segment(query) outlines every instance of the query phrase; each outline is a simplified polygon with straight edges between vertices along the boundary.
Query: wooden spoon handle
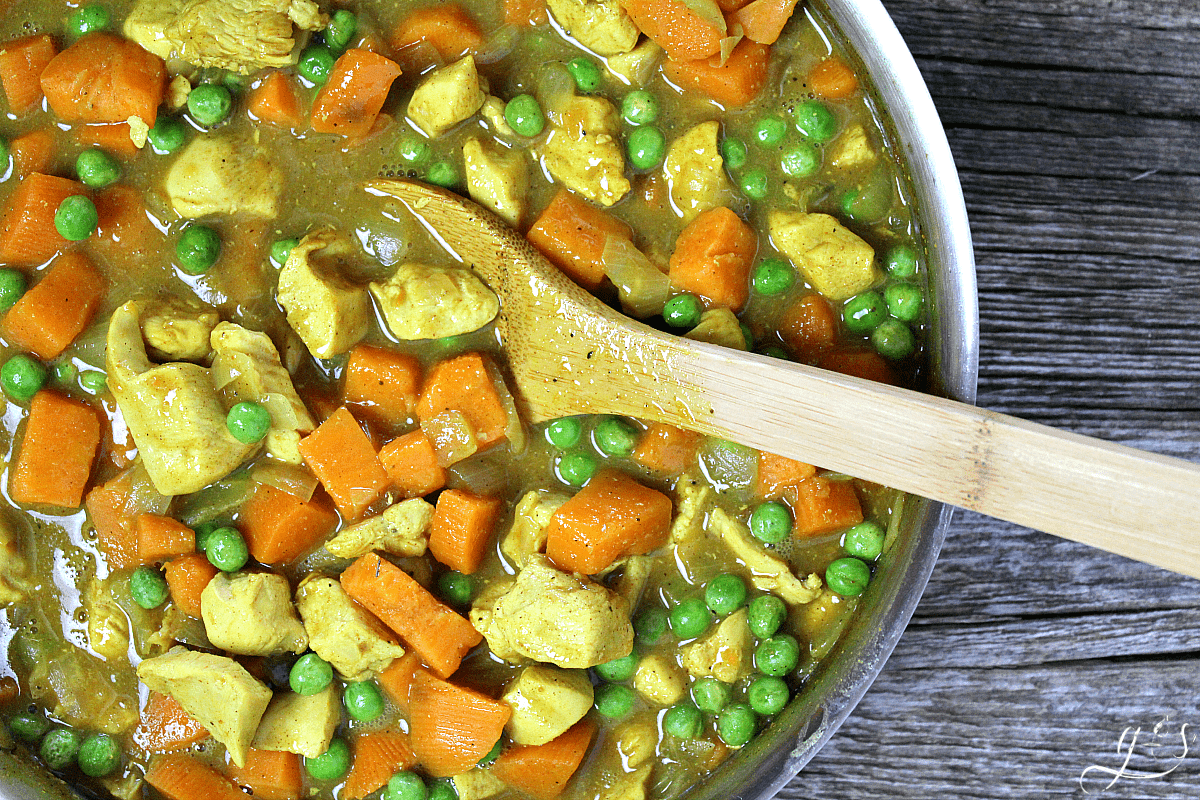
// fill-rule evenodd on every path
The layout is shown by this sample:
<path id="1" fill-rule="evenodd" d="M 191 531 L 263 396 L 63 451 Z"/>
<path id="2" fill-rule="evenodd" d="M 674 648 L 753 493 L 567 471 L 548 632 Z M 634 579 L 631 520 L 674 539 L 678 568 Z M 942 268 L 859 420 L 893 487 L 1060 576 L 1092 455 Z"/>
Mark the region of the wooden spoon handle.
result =
<path id="1" fill-rule="evenodd" d="M 808 367 L 698 344 L 673 363 L 674 376 L 692 397 L 702 397 L 707 408 L 692 408 L 698 426 L 735 441 L 1034 528 L 1200 579 L 1200 465 L 1054 429 L 941 398 L 867 382 Z"/>

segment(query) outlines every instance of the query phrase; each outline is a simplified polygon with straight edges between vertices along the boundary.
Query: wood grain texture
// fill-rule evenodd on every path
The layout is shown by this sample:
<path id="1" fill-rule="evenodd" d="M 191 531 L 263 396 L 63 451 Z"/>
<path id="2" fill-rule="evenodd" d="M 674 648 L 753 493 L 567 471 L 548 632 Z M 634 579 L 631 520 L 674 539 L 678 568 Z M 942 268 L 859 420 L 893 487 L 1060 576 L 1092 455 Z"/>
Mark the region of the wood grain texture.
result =
<path id="1" fill-rule="evenodd" d="M 1193 2 L 1133 0 L 883 0 L 917 58 L 943 120 L 959 167 L 976 245 L 981 307 L 980 406 L 1078 432 L 1200 462 L 1200 231 L 1200 7 Z M 845 726 L 780 796 L 788 798 L 1183 798 L 1200 796 L 1200 649 L 1197 645 L 1200 583 L 972 513 L 959 513 L 914 621 L 882 674 Z M 1128 768 L 1152 772 L 1178 767 L 1164 778 L 1137 780 L 1090 772 L 1083 792 L 1078 777 L 1090 764 L 1119 768 L 1117 743 L 1126 727 L 1144 727 Z M 1181 760 L 1179 726 L 1188 723 L 1189 754 Z M 1181 530 L 1198 531 L 1200 520 L 1178 519 Z M 1164 718 L 1157 744 L 1146 737 Z"/>

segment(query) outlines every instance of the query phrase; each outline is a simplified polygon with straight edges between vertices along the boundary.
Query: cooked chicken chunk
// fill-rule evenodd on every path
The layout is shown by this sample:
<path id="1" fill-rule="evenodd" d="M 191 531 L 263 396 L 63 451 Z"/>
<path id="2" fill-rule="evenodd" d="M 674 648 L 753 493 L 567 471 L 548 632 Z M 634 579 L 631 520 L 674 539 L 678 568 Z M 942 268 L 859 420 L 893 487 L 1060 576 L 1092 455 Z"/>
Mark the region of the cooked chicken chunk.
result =
<path id="1" fill-rule="evenodd" d="M 720 124 L 714 120 L 695 125 L 680 136 L 671 144 L 663 165 L 672 205 L 685 222 L 690 222 L 702 213 L 715 208 L 729 205 L 733 198 L 732 188 L 725 172 L 719 145 Z"/>
<path id="2" fill-rule="evenodd" d="M 253 747 L 257 749 L 289 752 L 311 758 L 321 755 L 327 750 L 341 716 L 341 704 L 339 694 L 332 683 L 323 690 L 312 695 L 302 695 L 290 692 L 276 695 L 271 701 L 261 720 L 253 740 Z"/>
<path id="3" fill-rule="evenodd" d="M 239 402 L 250 401 L 263 404 L 271 414 L 271 427 L 265 440 L 267 453 L 281 461 L 297 465 L 303 463 L 298 448 L 301 435 L 312 431 L 317 426 L 295 389 L 290 374 L 282 365 L 279 353 L 271 339 L 264 333 L 249 330 L 233 323 L 223 322 L 216 326 L 211 335 L 211 348 L 215 354 L 212 364 L 213 375 L 230 380 L 222 389 L 227 405 L 231 406 Z"/>
<path id="4" fill-rule="evenodd" d="M 649 702 L 661 706 L 669 706 L 679 701 L 687 692 L 687 677 L 683 670 L 675 663 L 673 655 L 669 656 L 662 653 L 651 653 L 639 661 L 633 680 L 633 685 L 639 694 Z"/>
<path id="5" fill-rule="evenodd" d="M 501 551 L 518 567 L 522 567 L 533 554 L 544 552 L 548 528 L 553 515 L 569 498 L 566 494 L 543 490 L 533 490 L 522 496 L 514 510 L 514 518 L 510 528 L 501 541 Z"/>
<path id="6" fill-rule="evenodd" d="M 476 137 L 468 140 L 463 146 L 463 155 L 466 172 L 468 191 L 472 199 L 491 210 L 511 225 L 517 226 L 525 212 L 529 183 L 526 161 L 521 152 L 504 148 Z"/>
<path id="7" fill-rule="evenodd" d="M 499 312 L 499 302 L 495 294 L 470 269 L 429 266 L 417 263 L 407 263 L 400 266 L 386 282 L 372 282 L 369 287 L 382 313 L 388 328 L 399 340 L 433 339 L 470 333 L 488 324 Z"/>
<path id="8" fill-rule="evenodd" d="M 871 287 L 882 278 L 872 247 L 844 226 L 835 218 L 826 214 L 776 210 L 769 214 L 769 226 L 772 243 L 800 269 L 806 280 L 824 296 L 835 301 L 845 300 Z"/>
<path id="9" fill-rule="evenodd" d="M 630 51 L 637 43 L 640 32 L 618 0 L 547 0 L 547 6 L 564 33 L 577 41 L 586 48 L 601 56 L 612 56 Z"/>
<path id="10" fill-rule="evenodd" d="M 207 636 L 215 647 L 240 655 L 264 656 L 285 652 L 302 653 L 308 648 L 308 637 L 291 602 L 291 591 L 286 577 L 272 573 L 240 573 L 233 576 L 220 572 L 210 580 L 201 595 L 201 610 Z"/>
<path id="11" fill-rule="evenodd" d="M 155 365 L 148 360 L 139 325 L 139 310 L 136 303 L 130 301 L 113 312 L 108 331 L 106 361 L 108 384 L 137 447 L 143 464 L 155 488 L 163 495 L 190 494 L 222 478 L 239 466 L 255 450 L 254 446 L 241 443 L 230 434 L 226 425 L 226 411 L 212 382 L 209 370 L 198 365 L 180 362 Z"/>
<path id="12" fill-rule="evenodd" d="M 127 661 L 130 636 L 129 620 L 114 598 L 111 589 L 111 579 L 102 580 L 94 578 L 89 583 L 83 594 L 83 606 L 87 613 L 88 646 L 94 652 L 109 662 L 120 663 Z"/>
<path id="13" fill-rule="evenodd" d="M 485 800 L 507 789 L 507 785 L 488 770 L 476 767 L 464 773 L 456 775 L 451 778 L 458 800 Z"/>
<path id="14" fill-rule="evenodd" d="M 287 315 L 287 321 L 314 356 L 326 358 L 346 352 L 367 334 L 371 310 L 367 290 L 349 284 L 336 273 L 339 260 L 350 253 L 351 247 L 347 239 L 328 229 L 308 234 L 294 247 L 279 274 L 277 298 Z"/>
<path id="15" fill-rule="evenodd" d="M 283 185 L 283 173 L 250 144 L 235 144 L 232 139 L 214 134 L 193 138 L 173 163 L 165 176 L 164 188 L 172 207 L 181 217 L 196 218 L 211 214 L 232 214 L 240 212 L 259 217 L 273 218 L 277 216 Z"/>
<path id="16" fill-rule="evenodd" d="M 204 361 L 211 352 L 210 335 L 220 320 L 219 314 L 213 309 L 203 309 L 175 299 L 143 301 L 139 303 L 142 335 L 151 355 L 158 360 L 183 361 Z"/>
<path id="17" fill-rule="evenodd" d="M 421 498 L 412 498 L 392 505 L 379 514 L 345 528 L 324 545 L 330 553 L 343 558 L 356 558 L 375 550 L 406 557 L 415 557 L 423 555 L 427 549 L 429 528 L 435 510 L 433 505 Z"/>
<path id="18" fill-rule="evenodd" d="M 140 0 L 126 19 L 123 31 L 127 37 L 163 59 L 179 59 L 201 67 L 214 67 L 249 74 L 263 68 L 277 68 L 296 64 L 293 24 L 304 30 L 317 30 L 328 24 L 328 17 L 320 13 L 317 4 L 311 0 Z"/>
<path id="19" fill-rule="evenodd" d="M 614 204 L 630 191 L 630 183 L 625 176 L 624 154 L 618 137 L 620 128 L 617 112 L 612 103 L 600 96 L 572 97 L 565 108 L 556 110 L 556 120 L 541 152 L 545 168 L 557 182 L 606 207 Z"/>
<path id="20" fill-rule="evenodd" d="M 850 171 L 870 166 L 875 163 L 878 157 L 876 152 L 871 145 L 868 135 L 863 125 L 856 123 L 845 130 L 829 148 L 829 163 L 835 170 Z"/>
<path id="21" fill-rule="evenodd" d="M 567 668 L 586 668 L 627 655 L 632 650 L 633 634 L 627 603 L 619 595 L 581 576 L 565 573 L 555 569 L 543 556 L 533 556 L 518 576 L 512 588 L 496 601 L 489 629 L 477 628 L 488 640 L 494 652 L 498 652 L 489 635 L 495 629 L 502 634 L 501 649 L 507 646 L 521 656 Z"/>
<path id="22" fill-rule="evenodd" d="M 671 543 L 677 545 L 686 542 L 703 533 L 707 513 L 715 504 L 715 493 L 708 485 L 695 478 L 685 477 L 676 484 L 676 513 L 670 530 L 669 539 Z"/>
<path id="23" fill-rule="evenodd" d="M 659 61 L 663 54 L 662 48 L 652 40 L 647 38 L 627 53 L 611 56 L 607 60 L 607 65 L 609 72 L 616 76 L 627 84 L 635 87 L 642 86 L 650 80 Z"/>
<path id="24" fill-rule="evenodd" d="M 756 588 L 775 593 L 786 602 L 792 604 L 802 604 L 810 602 L 820 594 L 822 582 L 814 572 L 802 580 L 793 574 L 786 561 L 762 548 L 745 525 L 729 516 L 723 509 L 713 508 L 710 517 L 710 528 L 726 545 L 735 556 L 745 563 L 752 573 L 751 581 Z"/>
<path id="25" fill-rule="evenodd" d="M 535 665 L 524 668 L 514 680 L 508 684 L 500 700 L 510 706 L 513 713 L 505 727 L 514 743 L 520 745 L 541 745 L 559 736 L 581 719 L 590 709 L 594 700 L 593 688 L 587 673 L 582 670 L 565 670 L 546 665 Z"/>
<path id="26" fill-rule="evenodd" d="M 712 676 L 723 682 L 732 684 L 752 672 L 753 641 L 747 620 L 748 612 L 744 607 L 725 618 L 714 630 L 701 640 L 682 647 L 681 658 L 684 668 L 695 678 Z"/>
<path id="27" fill-rule="evenodd" d="M 468 616 L 474 628 L 486 638 L 491 653 L 496 657 L 513 664 L 525 664 L 530 660 L 517 651 L 509 641 L 505 630 L 496 611 L 497 604 L 512 588 L 515 583 L 514 578 L 500 578 L 486 585 L 475 598 Z"/>
<path id="28" fill-rule="evenodd" d="M 29 569 L 28 562 L 22 553 L 20 539 L 17 529 L 6 518 L 0 517 L 0 607 L 19 602 L 25 598 L 28 588 L 26 581 Z"/>
<path id="29" fill-rule="evenodd" d="M 506 103 L 498 97 L 490 94 L 485 100 L 479 112 L 494 135 L 509 139 L 513 139 L 516 135 L 507 121 L 505 114 Z"/>
<path id="30" fill-rule="evenodd" d="M 407 116 L 418 128 L 431 138 L 435 138 L 476 114 L 482 106 L 486 98 L 473 56 L 468 56 L 430 73 L 414 91 L 408 107 Z"/>
<path id="31" fill-rule="evenodd" d="M 305 626 L 311 649 L 331 664 L 343 679 L 349 681 L 368 680 L 405 652 L 388 629 L 376 618 L 355 602 L 342 588 L 338 581 L 324 576 L 311 575 L 299 584 L 296 594 L 296 604 Z"/>
<path id="32" fill-rule="evenodd" d="M 733 349 L 748 350 L 745 336 L 742 331 L 740 320 L 727 308 L 718 308 L 703 311 L 699 324 L 683 336 L 696 341 L 703 341 Z"/>
<path id="33" fill-rule="evenodd" d="M 170 695 L 218 741 L 225 745 L 233 762 L 242 767 L 260 721 L 272 697 L 270 689 L 250 675 L 241 665 L 229 658 L 175 647 L 164 655 L 143 661 L 137 668 L 137 676 L 150 690 Z"/>

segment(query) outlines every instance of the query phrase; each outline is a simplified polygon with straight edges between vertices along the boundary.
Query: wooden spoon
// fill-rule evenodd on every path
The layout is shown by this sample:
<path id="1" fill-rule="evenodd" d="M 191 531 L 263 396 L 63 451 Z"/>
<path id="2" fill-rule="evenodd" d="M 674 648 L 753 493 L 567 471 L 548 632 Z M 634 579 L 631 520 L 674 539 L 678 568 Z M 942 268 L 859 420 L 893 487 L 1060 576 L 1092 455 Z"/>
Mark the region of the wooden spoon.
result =
<path id="1" fill-rule="evenodd" d="M 1057 430 L 949 400 L 784 361 L 694 341 L 656 331 L 613 310 L 573 283 L 498 217 L 459 196 L 418 183 L 380 179 L 366 185 L 369 193 L 399 198 L 443 245 L 479 274 L 502 300 L 497 326 L 525 413 L 534 422 L 578 414 L 617 414 L 681 426 L 1030 527 L 1194 577 L 1200 577 L 1200 465 Z"/>

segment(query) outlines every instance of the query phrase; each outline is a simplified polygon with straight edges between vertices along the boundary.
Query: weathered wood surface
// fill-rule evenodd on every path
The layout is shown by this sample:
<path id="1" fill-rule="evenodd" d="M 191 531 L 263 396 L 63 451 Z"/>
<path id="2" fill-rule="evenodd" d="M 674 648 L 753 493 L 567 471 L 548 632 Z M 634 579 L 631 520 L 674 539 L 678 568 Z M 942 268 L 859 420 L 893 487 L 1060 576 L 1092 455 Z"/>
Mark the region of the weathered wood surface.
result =
<path id="1" fill-rule="evenodd" d="M 939 110 L 960 170 L 975 238 L 980 291 L 982 348 L 979 405 L 1075 431 L 1200 462 L 1200 4 L 1176 0 L 884 0 L 918 61 Z M 788 798 L 1197 798 L 1200 787 L 1200 583 L 976 515 L 959 514 L 917 614 L 884 672 L 844 727 L 781 796 Z M 1125 772 L 1113 781 L 1140 726 Z M 1180 519 L 1179 524 L 1200 534 L 1200 520 Z"/>

